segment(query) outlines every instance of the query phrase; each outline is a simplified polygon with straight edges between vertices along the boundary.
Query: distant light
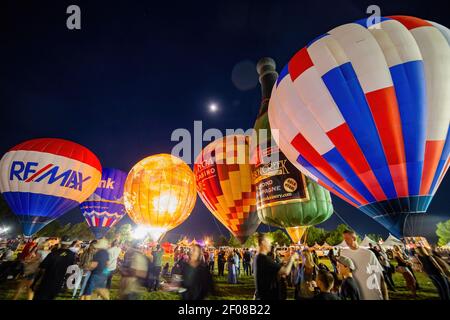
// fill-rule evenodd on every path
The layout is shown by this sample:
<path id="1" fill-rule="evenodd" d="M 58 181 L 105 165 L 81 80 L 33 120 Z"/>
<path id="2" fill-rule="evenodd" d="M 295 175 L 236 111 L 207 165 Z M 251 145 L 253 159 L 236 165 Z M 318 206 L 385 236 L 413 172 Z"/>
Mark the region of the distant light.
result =
<path id="1" fill-rule="evenodd" d="M 5 227 L 2 229 L 0 229 L 0 234 L 7 233 L 5 232 L 9 231 L 10 228 L 9 227 Z"/>
<path id="2" fill-rule="evenodd" d="M 213 113 L 217 112 L 218 111 L 218 107 L 217 104 L 213 103 L 209 105 L 209 111 Z"/>

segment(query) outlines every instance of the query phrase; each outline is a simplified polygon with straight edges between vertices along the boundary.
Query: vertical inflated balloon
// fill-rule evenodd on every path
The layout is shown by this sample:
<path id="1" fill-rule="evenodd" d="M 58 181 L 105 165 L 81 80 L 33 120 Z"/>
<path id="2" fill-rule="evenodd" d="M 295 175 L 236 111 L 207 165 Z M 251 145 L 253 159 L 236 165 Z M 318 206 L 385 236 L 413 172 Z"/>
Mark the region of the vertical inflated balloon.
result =
<path id="1" fill-rule="evenodd" d="M 273 90 L 269 108 L 270 125 L 280 134 L 277 143 L 292 163 L 337 195 L 381 223 L 395 235 L 402 236 L 405 218 L 412 213 L 425 212 L 449 165 L 450 75 L 449 29 L 414 17 L 395 16 L 381 19 L 380 23 L 368 28 L 365 20 L 340 26 L 315 39 L 297 53 L 283 70 Z"/>
<path id="2" fill-rule="evenodd" d="M 135 164 L 129 173 L 126 180 L 124 190 L 124 202 L 126 210 L 131 219 L 137 224 L 148 228 L 154 240 L 159 239 L 163 234 L 179 225 L 187 219 L 194 207 L 196 199 L 195 182 L 195 178 L 193 172 L 185 162 L 178 158 L 169 154 L 158 154 L 146 158 Z"/>
<path id="3" fill-rule="evenodd" d="M 115 224 L 121 220 L 126 213 L 123 201 L 124 184 L 127 174 L 121 170 L 108 168 L 103 168 L 101 180 L 97 188 L 92 195 L 87 198 L 84 202 L 80 204 L 80 209 L 86 221 L 94 235 L 98 239 L 103 237 Z"/>
<path id="4" fill-rule="evenodd" d="M 51 221 L 77 206 L 89 196 L 96 189 L 101 177 L 101 165 L 96 156 L 89 150 L 83 146 L 67 140 L 51 138 L 45 138 L 26 141 L 10 149 L 2 158 L 0 162 L 0 190 L 9 206 L 18 217 L 22 225 L 24 234 L 30 236 L 38 231 Z"/>
<path id="5" fill-rule="evenodd" d="M 217 219 L 242 243 L 257 229 L 259 222 L 256 212 L 256 201 L 255 188 L 251 174 L 251 167 L 249 159 L 249 137 L 242 135 L 230 135 L 220 139 L 217 139 L 204 148 L 197 158 L 194 167 L 194 172 L 196 176 L 197 190 L 202 201 Z"/>

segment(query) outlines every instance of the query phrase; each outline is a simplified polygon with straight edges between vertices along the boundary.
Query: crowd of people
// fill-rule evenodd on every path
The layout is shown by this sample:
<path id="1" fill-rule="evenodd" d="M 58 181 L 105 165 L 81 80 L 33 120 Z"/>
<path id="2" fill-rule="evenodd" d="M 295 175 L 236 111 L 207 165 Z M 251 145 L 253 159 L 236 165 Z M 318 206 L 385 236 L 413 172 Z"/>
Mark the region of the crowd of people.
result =
<path id="1" fill-rule="evenodd" d="M 271 244 L 265 235 L 261 234 L 258 239 L 258 253 L 255 259 L 255 279 L 256 289 L 255 298 L 263 300 L 281 300 L 287 298 L 287 286 L 294 287 L 294 299 L 301 300 L 313 299 L 324 300 L 389 300 L 389 290 L 397 291 L 392 276 L 395 271 L 402 274 L 413 298 L 416 296 L 419 285 L 415 274 L 416 270 L 426 273 L 438 291 L 440 299 L 449 301 L 450 285 L 450 267 L 438 253 L 424 247 L 420 247 L 408 254 L 401 246 L 394 246 L 392 252 L 387 252 L 379 245 L 363 248 L 358 245 L 356 235 L 353 231 L 345 230 L 343 237 L 348 248 L 336 250 L 332 248 L 328 253 L 331 269 L 325 264 L 320 262 L 314 250 L 306 248 L 292 253 L 288 259 L 280 257 L 277 250 Z M 396 261 L 396 267 L 392 264 L 392 259 Z"/>
<path id="2" fill-rule="evenodd" d="M 228 284 L 238 284 L 242 276 L 253 276 L 255 280 L 255 300 L 279 300 L 291 298 L 298 300 L 389 300 L 389 291 L 397 291 L 392 275 L 396 272 L 402 275 L 413 298 L 420 289 L 416 275 L 418 271 L 426 273 L 436 288 L 441 299 L 450 300 L 450 267 L 438 253 L 423 247 L 408 252 L 402 246 L 395 246 L 388 252 L 379 245 L 372 245 L 368 248 L 359 247 L 354 231 L 347 230 L 342 234 L 348 248 L 328 250 L 329 265 L 319 258 L 316 252 L 307 247 L 296 247 L 286 251 L 271 243 L 264 234 L 259 234 L 257 250 L 246 248 L 203 248 L 198 245 L 187 247 L 176 247 L 173 253 L 173 264 L 163 262 L 164 251 L 159 244 L 146 249 L 139 241 L 120 243 L 117 239 L 110 242 L 103 238 L 86 243 L 64 237 L 56 243 L 51 240 L 39 242 L 34 238 L 27 241 L 20 254 L 13 257 L 18 244 L 12 241 L 0 257 L 0 281 L 10 278 L 19 279 L 13 299 L 19 299 L 25 291 L 28 300 L 52 300 L 69 288 L 73 299 L 87 300 L 98 299 L 109 300 L 114 274 L 119 283 L 118 299 L 131 300 L 141 299 L 144 292 L 160 290 L 178 292 L 184 300 L 202 300 L 215 291 L 214 276 L 226 278 Z M 288 296 L 288 287 L 293 288 L 293 296 Z"/>

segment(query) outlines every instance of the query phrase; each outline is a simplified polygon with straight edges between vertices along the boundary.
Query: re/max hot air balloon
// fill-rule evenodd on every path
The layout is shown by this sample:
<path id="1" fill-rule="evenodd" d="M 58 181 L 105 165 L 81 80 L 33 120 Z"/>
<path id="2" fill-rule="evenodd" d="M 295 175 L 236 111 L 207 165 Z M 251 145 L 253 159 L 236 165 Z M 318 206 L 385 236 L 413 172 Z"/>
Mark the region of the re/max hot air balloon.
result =
<path id="1" fill-rule="evenodd" d="M 102 173 L 101 180 L 97 188 L 91 196 L 80 205 L 80 209 L 86 221 L 94 235 L 98 239 L 102 238 L 115 224 L 121 220 L 126 213 L 123 201 L 124 184 L 127 176 L 127 174 L 121 170 L 108 168 L 103 168 Z"/>
<path id="2" fill-rule="evenodd" d="M 249 160 L 249 137 L 242 135 L 230 135 L 220 139 L 217 139 L 204 148 L 197 158 L 194 165 L 194 172 L 196 177 L 197 189 L 200 197 L 205 205 L 220 222 L 242 243 L 246 240 L 248 236 L 255 232 L 260 222 L 256 213 L 256 201 L 255 186 L 252 181 L 250 161 Z"/>
<path id="3" fill-rule="evenodd" d="M 260 111 L 255 126 L 258 142 L 255 152 L 251 154 L 254 160 L 253 173 L 254 182 L 256 186 L 257 210 L 259 218 L 263 223 L 273 226 L 285 228 L 293 241 L 298 243 L 307 227 L 324 222 L 333 214 L 333 208 L 329 191 L 322 187 L 312 180 L 304 176 L 284 155 L 272 139 L 267 111 L 271 90 L 278 76 L 275 70 L 275 62 L 269 58 L 262 58 L 258 64 L 257 68 L 260 78 L 262 93 L 262 101 Z"/>
<path id="4" fill-rule="evenodd" d="M 185 162 L 175 156 L 168 154 L 159 154 L 145 158 L 133 166 L 126 179 L 124 190 L 124 202 L 127 213 L 134 222 L 139 225 L 148 228 L 149 232 L 154 240 L 158 240 L 163 234 L 179 225 L 187 219 L 194 207 L 196 199 L 195 182 L 195 178 L 193 172 Z"/>
<path id="5" fill-rule="evenodd" d="M 97 157 L 85 147 L 73 142 L 61 139 L 49 138 L 43 138 L 26 141 L 12 148 L 3 156 L 0 162 L 0 190 L 9 206 L 18 217 L 22 225 L 24 235 L 31 236 L 53 220 L 79 205 L 83 201 L 96 189 L 101 177 L 101 166 Z"/>
<path id="6" fill-rule="evenodd" d="M 402 236 L 404 223 L 409 214 L 425 212 L 449 166 L 450 74 L 450 61 L 449 30 L 443 26 L 417 18 L 404 16 L 394 16 L 381 19 L 379 23 L 369 26 L 366 20 L 340 26 L 315 39 L 297 53 L 283 70 L 272 92 L 269 109 L 269 117 L 272 128 L 279 131 L 278 143 L 281 149 L 298 168 L 340 197 L 382 224 L 396 236 Z"/>

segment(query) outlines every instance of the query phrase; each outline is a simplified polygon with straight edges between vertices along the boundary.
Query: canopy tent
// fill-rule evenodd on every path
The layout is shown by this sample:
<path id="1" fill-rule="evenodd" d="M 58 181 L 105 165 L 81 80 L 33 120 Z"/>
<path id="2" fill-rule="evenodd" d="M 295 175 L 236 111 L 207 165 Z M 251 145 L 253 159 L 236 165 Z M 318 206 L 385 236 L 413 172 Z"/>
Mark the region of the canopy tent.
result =
<path id="1" fill-rule="evenodd" d="M 398 245 L 399 246 L 404 247 L 404 245 L 402 241 L 393 236 L 394 235 L 389 234 L 388 238 L 380 245 L 385 249 L 392 249 L 394 245 Z"/>
<path id="2" fill-rule="evenodd" d="M 341 248 L 348 248 L 348 246 L 345 241 L 344 239 L 340 244 L 334 246 L 334 247 Z"/>
<path id="3" fill-rule="evenodd" d="M 326 242 L 325 241 L 321 247 L 321 249 L 329 249 L 333 247 Z"/>
<path id="4" fill-rule="evenodd" d="M 312 248 L 315 250 L 320 250 L 321 248 L 321 246 L 316 242 Z"/>
<path id="5" fill-rule="evenodd" d="M 373 244 L 371 245 L 376 246 L 377 244 L 376 242 L 371 239 L 366 235 L 363 240 L 360 244 L 361 247 L 367 247 L 365 248 L 369 247 L 369 244 Z"/>

